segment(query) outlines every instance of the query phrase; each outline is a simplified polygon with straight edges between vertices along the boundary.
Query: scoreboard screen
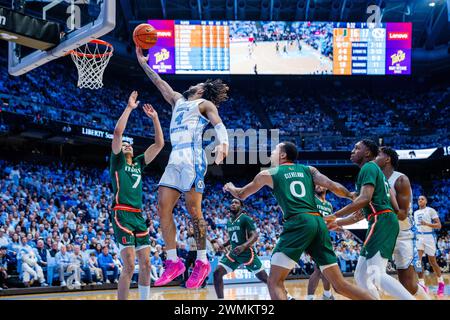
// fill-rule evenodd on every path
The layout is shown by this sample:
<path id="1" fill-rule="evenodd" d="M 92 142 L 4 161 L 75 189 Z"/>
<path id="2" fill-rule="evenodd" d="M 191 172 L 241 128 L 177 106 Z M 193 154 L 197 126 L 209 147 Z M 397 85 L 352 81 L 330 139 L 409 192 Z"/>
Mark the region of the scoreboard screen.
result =
<path id="1" fill-rule="evenodd" d="M 412 27 L 411 23 L 392 23 L 382 24 L 380 28 L 376 28 L 372 27 L 366 23 L 335 23 L 333 31 L 333 74 L 338 75 L 354 75 L 352 74 L 367 75 L 404 74 L 411 74 L 411 41 Z"/>
<path id="2" fill-rule="evenodd" d="M 411 47 L 412 23 L 383 23 L 377 27 L 373 24 L 361 23 L 306 22 L 260 21 L 205 21 L 171 20 L 150 20 L 147 22 L 156 28 L 158 35 L 158 41 L 154 47 L 149 50 L 149 65 L 160 74 L 214 74 L 249 75 L 254 74 L 283 75 L 404 75 L 411 75 Z"/>

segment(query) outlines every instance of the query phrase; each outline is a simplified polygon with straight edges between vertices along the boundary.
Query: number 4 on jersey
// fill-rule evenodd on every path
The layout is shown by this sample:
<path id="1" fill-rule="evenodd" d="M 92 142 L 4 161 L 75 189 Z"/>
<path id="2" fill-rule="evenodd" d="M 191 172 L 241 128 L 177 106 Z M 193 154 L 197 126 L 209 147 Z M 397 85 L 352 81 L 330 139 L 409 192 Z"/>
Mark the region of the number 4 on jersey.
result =
<path id="1" fill-rule="evenodd" d="M 181 125 L 182 121 L 183 121 L 184 113 L 185 112 L 181 112 L 177 117 L 175 120 L 175 121 L 178 126 Z"/>

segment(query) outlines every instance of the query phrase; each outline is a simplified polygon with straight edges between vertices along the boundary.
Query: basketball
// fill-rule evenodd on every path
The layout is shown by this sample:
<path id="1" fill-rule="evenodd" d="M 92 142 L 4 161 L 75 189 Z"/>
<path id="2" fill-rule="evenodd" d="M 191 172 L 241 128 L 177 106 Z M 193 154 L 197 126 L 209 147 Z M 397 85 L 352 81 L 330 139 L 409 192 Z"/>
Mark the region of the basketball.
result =
<path id="1" fill-rule="evenodd" d="M 155 28 L 149 24 L 139 24 L 135 29 L 133 35 L 133 39 L 137 47 L 139 47 L 143 49 L 149 49 L 153 47 L 156 43 L 158 39 L 157 36 L 157 32 Z"/>

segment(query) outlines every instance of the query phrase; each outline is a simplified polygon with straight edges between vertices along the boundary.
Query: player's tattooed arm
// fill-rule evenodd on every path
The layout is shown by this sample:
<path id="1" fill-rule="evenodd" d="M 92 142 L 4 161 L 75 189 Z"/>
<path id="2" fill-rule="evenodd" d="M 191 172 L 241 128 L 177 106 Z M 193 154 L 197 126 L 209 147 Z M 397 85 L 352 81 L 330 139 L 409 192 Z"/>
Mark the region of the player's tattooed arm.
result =
<path id="1" fill-rule="evenodd" d="M 238 188 L 231 182 L 226 184 L 223 189 L 224 192 L 228 192 L 238 199 L 243 200 L 254 194 L 259 191 L 262 187 L 267 186 L 273 188 L 273 182 L 272 177 L 269 171 L 266 170 L 259 173 L 254 179 L 254 180 L 242 188 Z"/>
<path id="2" fill-rule="evenodd" d="M 196 241 L 197 246 L 197 250 L 206 250 L 206 234 L 207 224 L 203 217 L 193 217 L 193 221 L 194 237 Z"/>
<path id="3" fill-rule="evenodd" d="M 130 115 L 133 110 L 137 108 L 140 102 L 137 101 L 138 95 L 138 91 L 133 91 L 130 96 L 128 102 L 127 106 L 117 123 L 113 134 L 112 149 L 114 154 L 119 154 L 122 148 L 122 136 L 124 132 Z"/>
<path id="4" fill-rule="evenodd" d="M 136 47 L 136 53 L 138 61 L 140 65 L 146 74 L 158 89 L 161 93 L 166 101 L 174 108 L 176 101 L 182 97 L 182 95 L 172 89 L 172 88 L 166 81 L 162 80 L 160 76 L 148 65 L 149 57 L 143 55 L 142 48 Z"/>
<path id="5" fill-rule="evenodd" d="M 344 218 L 338 220 L 328 221 L 327 224 L 328 229 L 334 231 L 342 231 L 342 227 L 345 226 L 354 224 L 364 219 L 365 218 L 363 214 L 360 209 L 360 211 L 354 213 Z"/>
<path id="6" fill-rule="evenodd" d="M 362 186 L 361 190 L 358 196 L 353 202 L 341 209 L 336 212 L 333 216 L 336 217 L 343 217 L 360 210 L 369 205 L 369 204 L 372 199 L 373 194 L 374 190 L 374 186 L 370 184 L 365 184 L 367 185 Z"/>
<path id="7" fill-rule="evenodd" d="M 330 179 L 319 171 L 317 168 L 309 166 L 313 179 L 315 184 L 326 188 L 338 196 L 342 198 L 345 198 L 352 199 L 353 197 L 352 193 L 346 188 L 342 185 Z"/>

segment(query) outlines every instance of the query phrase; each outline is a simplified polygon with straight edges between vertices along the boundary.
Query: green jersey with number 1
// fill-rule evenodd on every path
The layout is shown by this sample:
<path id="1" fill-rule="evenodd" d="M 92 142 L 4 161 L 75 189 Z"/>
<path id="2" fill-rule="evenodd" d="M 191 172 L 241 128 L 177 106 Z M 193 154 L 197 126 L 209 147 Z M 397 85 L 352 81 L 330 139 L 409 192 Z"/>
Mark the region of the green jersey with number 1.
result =
<path id="1" fill-rule="evenodd" d="M 359 173 L 357 178 L 356 187 L 356 192 L 359 194 L 363 186 L 369 184 L 373 186 L 374 188 L 372 199 L 368 206 L 363 208 L 363 212 L 366 217 L 370 214 L 386 210 L 394 211 L 391 205 L 390 190 L 390 186 L 385 176 L 379 166 L 374 162 L 369 162 L 364 164 Z"/>
<path id="2" fill-rule="evenodd" d="M 132 208 L 142 209 L 142 178 L 143 170 L 146 166 L 144 156 L 144 154 L 134 158 L 132 165 L 128 165 L 122 151 L 116 155 L 112 152 L 110 162 L 110 174 L 112 182 L 114 196 L 113 203 L 113 207 L 118 204 L 131 206 Z"/>
<path id="3" fill-rule="evenodd" d="M 309 167 L 299 164 L 286 164 L 269 170 L 273 180 L 273 192 L 283 212 L 283 218 L 286 220 L 301 213 L 318 213 L 315 197 L 314 182 Z"/>

